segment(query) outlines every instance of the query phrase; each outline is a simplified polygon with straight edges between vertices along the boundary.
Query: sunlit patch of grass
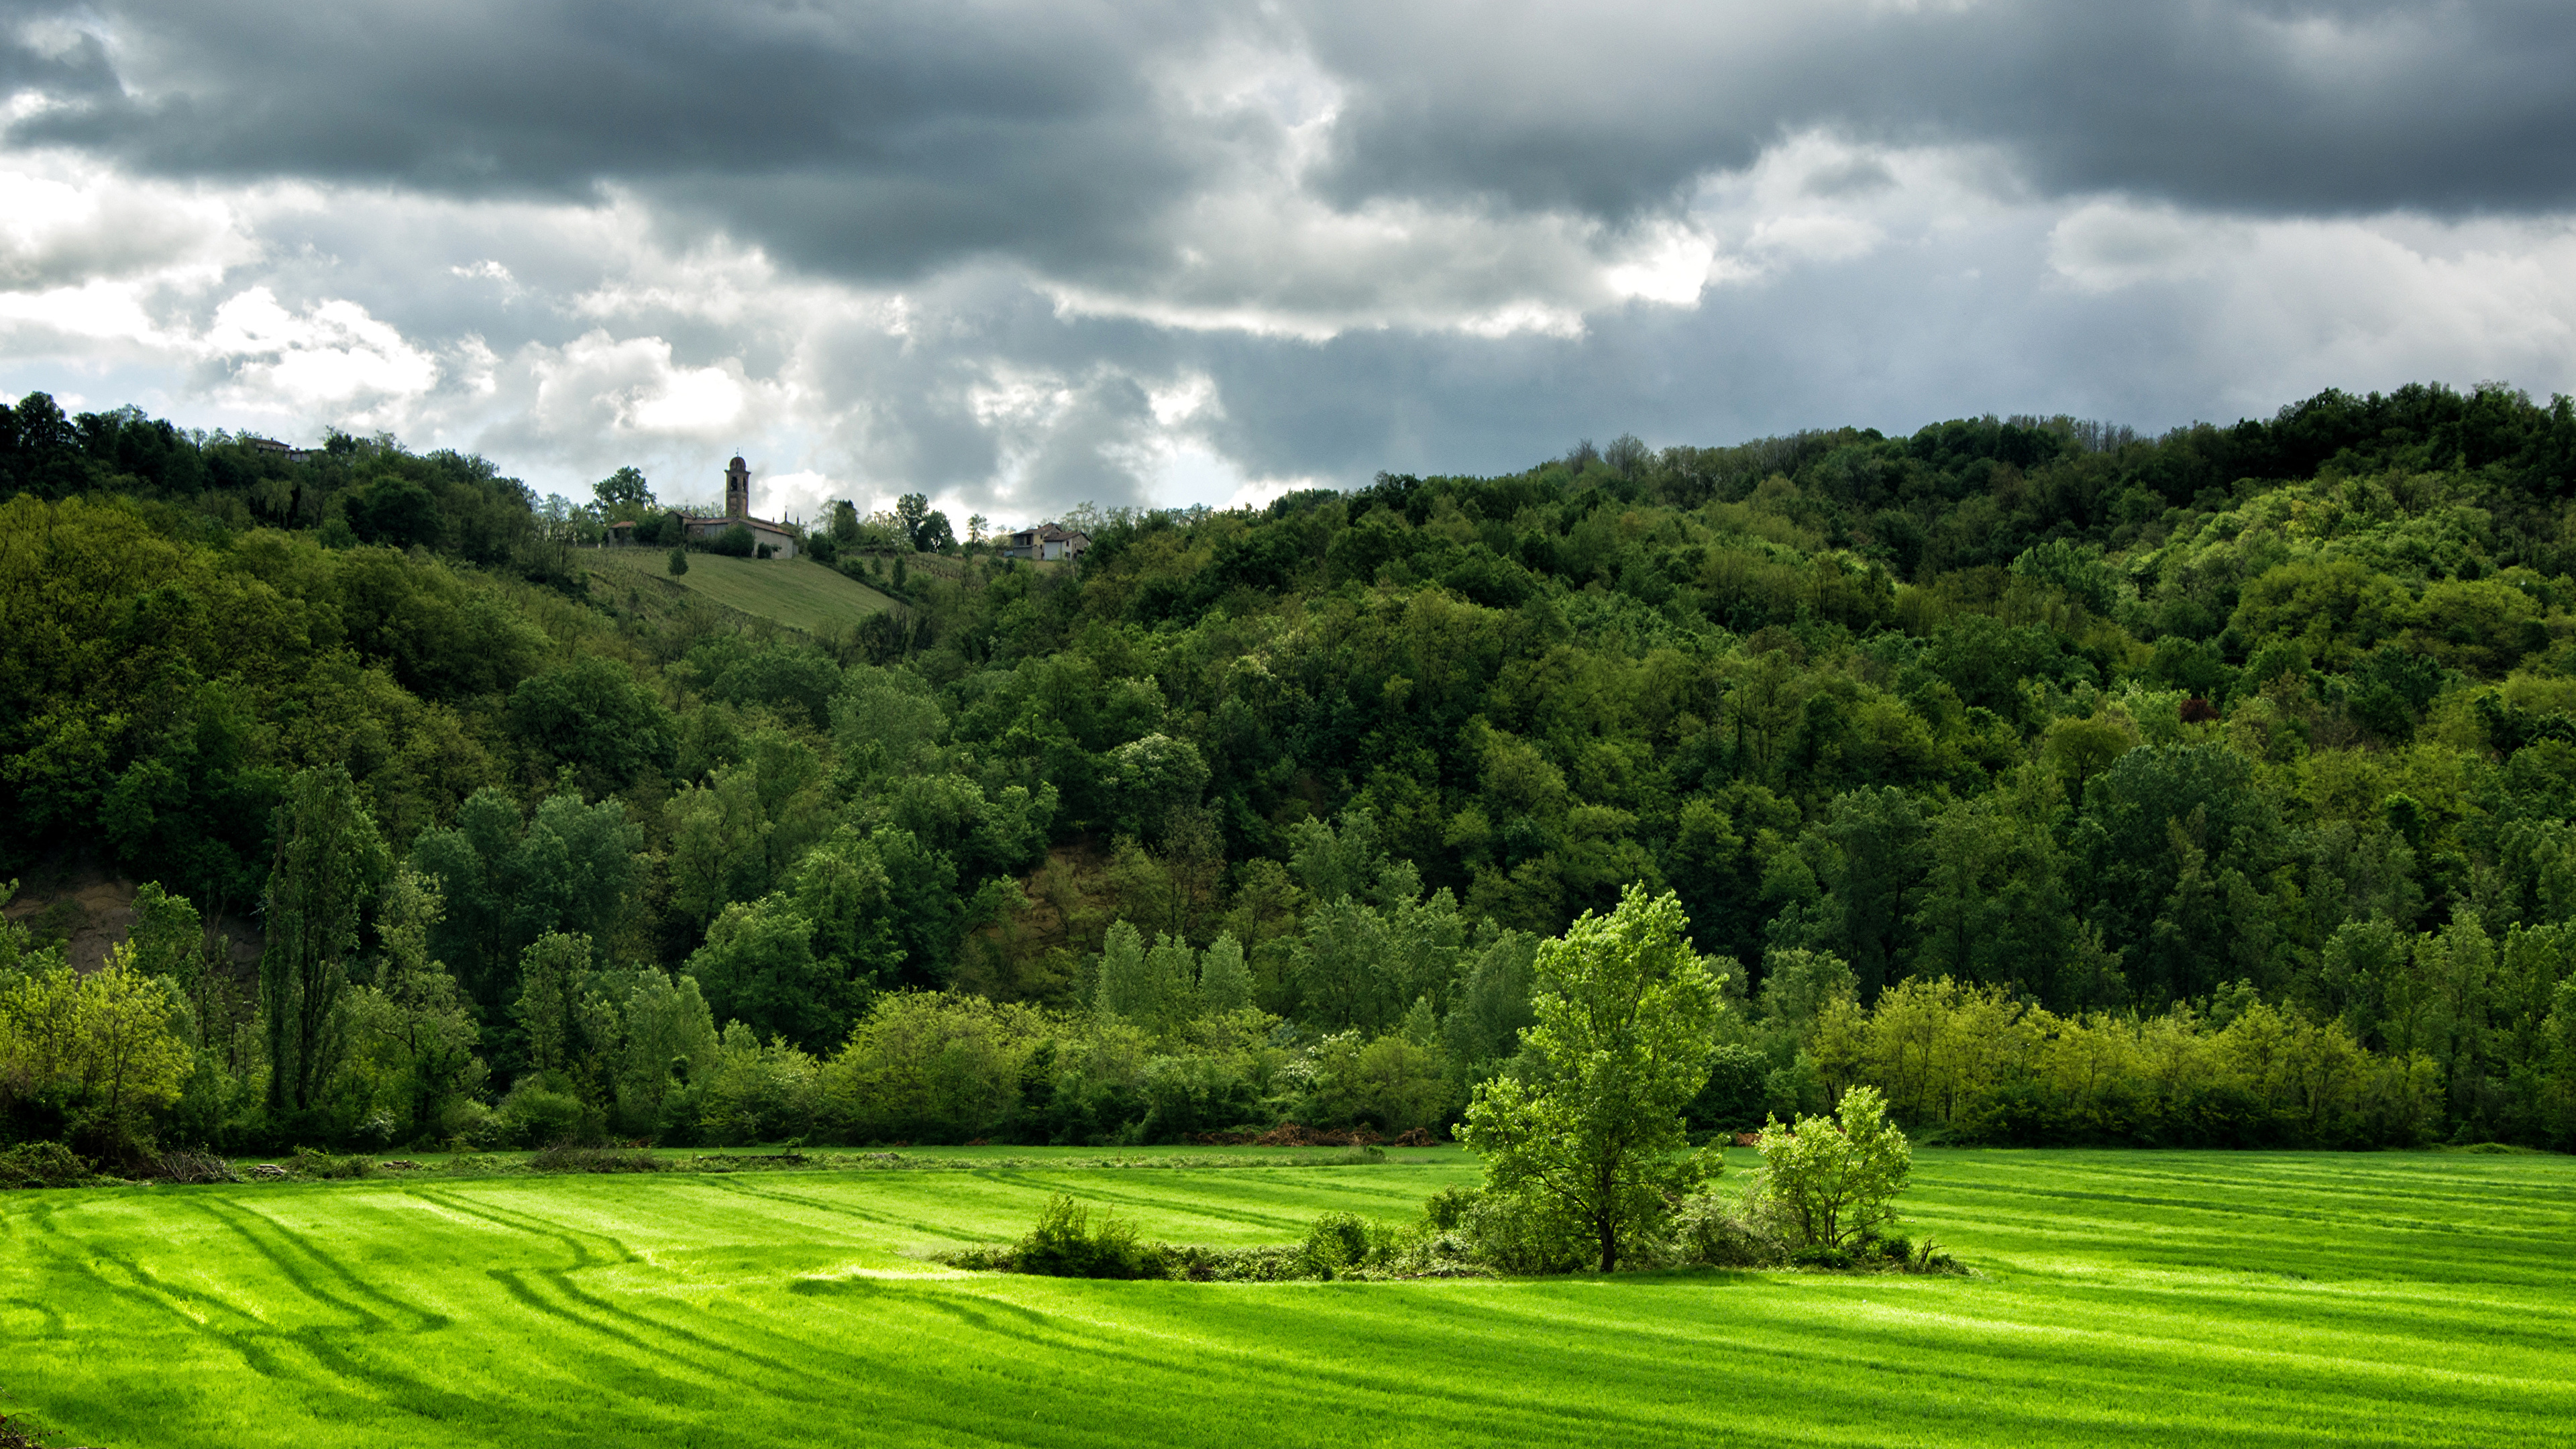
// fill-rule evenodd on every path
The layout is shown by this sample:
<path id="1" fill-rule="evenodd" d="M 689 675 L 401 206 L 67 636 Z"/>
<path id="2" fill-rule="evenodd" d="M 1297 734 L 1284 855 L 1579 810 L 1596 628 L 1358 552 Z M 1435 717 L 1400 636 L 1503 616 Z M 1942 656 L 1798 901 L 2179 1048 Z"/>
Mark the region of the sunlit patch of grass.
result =
<path id="1" fill-rule="evenodd" d="M 77 1443 L 658 1445 L 1379 1443 L 2488 1444 L 2552 1442 L 2576 1416 L 2576 1159 L 2525 1156 L 1922 1151 L 1905 1229 L 1934 1238 L 1977 1271 L 1966 1279 L 1674 1271 L 1576 1279 L 1196 1285 L 947 1273 L 925 1259 L 939 1248 L 1014 1238 L 1058 1191 L 1132 1221 L 1150 1237 L 1222 1247 L 1291 1241 L 1327 1209 L 1403 1219 L 1435 1188 L 1473 1179 L 1473 1163 L 1452 1148 L 1390 1154 L 1384 1164 L 1242 1168 L 1099 1166 L 1100 1151 L 953 1150 L 944 1169 L 470 1177 L 93 1188 L 0 1194 L 0 1408 L 27 1409 Z"/>

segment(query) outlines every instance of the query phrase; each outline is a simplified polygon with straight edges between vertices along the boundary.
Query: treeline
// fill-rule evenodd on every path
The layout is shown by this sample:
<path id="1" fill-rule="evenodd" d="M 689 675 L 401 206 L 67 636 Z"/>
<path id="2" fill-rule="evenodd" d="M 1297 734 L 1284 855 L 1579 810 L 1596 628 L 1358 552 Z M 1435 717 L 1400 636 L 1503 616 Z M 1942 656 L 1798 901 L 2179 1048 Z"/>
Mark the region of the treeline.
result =
<path id="1" fill-rule="evenodd" d="M 1897 439 L 1851 430 L 1660 454 L 1626 439 L 1501 478 L 1395 478 L 1246 511 L 1098 515 L 1080 569 L 1015 566 L 973 543 L 911 554 L 902 616 L 838 639 L 763 629 L 659 587 L 564 587 L 466 538 L 440 493 L 435 536 L 362 532 L 350 493 L 453 466 L 378 441 L 286 467 L 343 472 L 266 514 L 206 469 L 239 445 L 189 440 L 199 473 L 145 471 L 79 428 L 8 456 L 24 492 L 0 510 L 0 837 L 14 871 L 88 854 L 225 922 L 261 917 L 272 963 L 298 792 L 328 779 L 379 844 L 335 962 L 355 994 L 419 937 L 411 979 L 452 983 L 445 1034 L 471 1062 L 402 1111 L 352 1045 L 304 1100 L 280 1103 L 274 1010 L 248 983 L 191 1028 L 233 1083 L 187 1121 L 203 1141 L 525 1132 L 543 1114 L 633 1136 L 819 1132 L 1098 1140 L 1299 1120 L 1433 1126 L 1514 1054 L 1528 988 L 1511 963 L 1633 882 L 1681 893 L 1699 950 L 1728 959 L 1745 1001 L 1699 1114 L 1709 1131 L 1874 1081 L 1904 1120 L 1986 1140 L 2575 1141 L 2564 930 L 2576 915 L 2576 580 L 2576 413 L 2497 388 L 2321 395 L 2271 418 L 2144 439 L 2061 420 L 1963 420 Z M 1000 1022 L 986 1106 L 907 1118 L 830 1105 L 834 1067 L 906 994 Z M 1935 1100 L 1852 1034 L 1947 980 L 1982 1066 Z M 2250 1023 L 2276 1022 L 2336 1083 L 2292 1126 L 2282 1079 L 2241 1064 Z M 1848 989 L 1771 999 L 1815 962 L 1848 971 Z M 23 1091 L 8 1109 L 20 1136 L 70 1130 Z M 2103 1077 L 2067 1078 L 2068 1041 L 2098 1052 Z"/>

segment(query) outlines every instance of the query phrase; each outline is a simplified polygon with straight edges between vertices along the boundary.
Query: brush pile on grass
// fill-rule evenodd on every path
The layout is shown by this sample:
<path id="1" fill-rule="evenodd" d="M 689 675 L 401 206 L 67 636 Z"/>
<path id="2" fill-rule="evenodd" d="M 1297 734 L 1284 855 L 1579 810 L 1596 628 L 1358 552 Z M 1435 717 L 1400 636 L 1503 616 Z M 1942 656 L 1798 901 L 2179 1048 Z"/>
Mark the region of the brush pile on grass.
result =
<path id="1" fill-rule="evenodd" d="M 673 1165 L 646 1148 L 627 1148 L 560 1143 L 533 1154 L 527 1164 L 529 1170 L 541 1173 L 622 1173 L 667 1171 Z"/>

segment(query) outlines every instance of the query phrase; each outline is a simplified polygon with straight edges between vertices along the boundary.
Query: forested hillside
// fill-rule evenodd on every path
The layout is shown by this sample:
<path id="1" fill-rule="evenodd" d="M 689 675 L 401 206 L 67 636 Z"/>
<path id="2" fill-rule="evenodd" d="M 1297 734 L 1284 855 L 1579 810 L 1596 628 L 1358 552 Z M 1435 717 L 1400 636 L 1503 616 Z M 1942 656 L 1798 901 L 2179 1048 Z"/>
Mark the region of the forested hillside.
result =
<path id="1" fill-rule="evenodd" d="M 1014 565 L 936 530 L 845 527 L 836 564 L 903 602 L 834 638 L 774 629 L 586 560 L 577 517 L 475 459 L 344 438 L 305 462 L 124 413 L 65 418 L 39 393 L 0 432 L 0 873 L 97 869 L 148 883 L 132 948 L 85 978 L 25 926 L 0 943 L 0 1137 L 66 1137 L 101 1155 L 161 1142 L 532 1142 L 561 1137 L 1140 1140 L 1277 1123 L 1444 1128 L 1477 1079 L 1513 1068 L 1534 942 L 1635 883 L 1675 891 L 1738 998 L 1696 1126 L 1727 1131 L 1871 1080 L 1918 1129 L 1989 1141 L 2576 1142 L 2576 409 L 2494 388 L 2413 387 L 2148 439 L 2064 419 L 1955 420 L 1898 439 L 1854 429 L 1655 453 L 1628 438 L 1501 478 L 1397 477 L 1248 510 L 1097 516 L 1079 572 Z M 259 977 L 235 976 L 201 927 L 221 916 L 261 923 Z"/>

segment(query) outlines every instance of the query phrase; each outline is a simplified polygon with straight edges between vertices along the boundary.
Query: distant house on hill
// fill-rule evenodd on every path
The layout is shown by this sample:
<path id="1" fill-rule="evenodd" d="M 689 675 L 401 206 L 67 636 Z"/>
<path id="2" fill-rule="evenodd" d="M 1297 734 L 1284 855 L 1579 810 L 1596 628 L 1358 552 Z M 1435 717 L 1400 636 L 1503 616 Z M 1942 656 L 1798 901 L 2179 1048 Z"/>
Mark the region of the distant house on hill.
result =
<path id="1" fill-rule="evenodd" d="M 318 451 L 299 448 L 285 442 L 258 436 L 245 434 L 239 436 L 238 441 L 264 454 L 272 456 L 291 464 L 300 464 L 316 456 Z"/>
<path id="2" fill-rule="evenodd" d="M 1054 522 L 1009 534 L 1002 552 L 1005 556 L 1030 559 L 1067 561 L 1079 558 L 1090 543 L 1087 533 L 1064 529 Z"/>
<path id="3" fill-rule="evenodd" d="M 756 549 L 767 548 L 772 557 L 784 559 L 796 557 L 796 537 L 783 525 L 750 516 L 748 496 L 748 467 L 743 457 L 734 456 L 725 472 L 725 511 L 723 516 L 685 518 L 682 523 L 689 540 L 703 543 L 712 540 L 738 523 L 750 532 Z"/>

